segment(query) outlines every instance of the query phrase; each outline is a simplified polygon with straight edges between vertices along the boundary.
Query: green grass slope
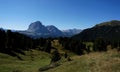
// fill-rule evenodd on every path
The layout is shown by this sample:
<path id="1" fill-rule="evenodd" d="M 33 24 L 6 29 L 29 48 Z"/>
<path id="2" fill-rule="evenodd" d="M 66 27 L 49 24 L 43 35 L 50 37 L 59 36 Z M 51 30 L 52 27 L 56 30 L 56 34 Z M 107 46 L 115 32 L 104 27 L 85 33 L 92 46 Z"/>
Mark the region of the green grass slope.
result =
<path id="1" fill-rule="evenodd" d="M 106 52 L 97 52 L 84 55 L 80 56 L 73 56 L 72 59 L 74 60 L 66 62 L 61 65 L 58 67 L 45 71 L 46 72 L 120 72 L 120 52 L 118 52 L 115 50 L 110 50 Z"/>
<path id="2" fill-rule="evenodd" d="M 17 54 L 24 60 L 20 60 L 16 57 L 8 56 L 10 55 L 0 53 L 0 72 L 38 72 L 38 69 L 41 67 L 48 65 L 50 62 L 50 55 L 44 52 L 39 51 L 35 50 L 30 50 L 32 51 L 25 51 L 25 55 L 23 55 Z"/>
<path id="3" fill-rule="evenodd" d="M 52 43 L 52 46 L 58 49 L 58 50 L 62 57 L 60 58 L 62 59 L 55 63 L 56 64 L 60 65 L 53 68 L 48 69 L 47 71 L 47 69 L 43 72 L 120 72 L 120 52 L 117 52 L 117 50 L 110 50 L 106 52 L 91 52 L 91 53 L 80 56 L 77 55 L 67 50 L 63 49 L 61 45 L 59 44 L 58 40 L 54 40 Z M 25 55 L 17 54 L 22 60 L 20 60 L 16 57 L 13 57 L 6 54 L 0 53 L 0 72 L 40 72 L 40 68 L 47 68 L 45 67 L 53 64 L 50 64 L 51 59 L 50 57 L 51 55 L 47 53 L 37 50 L 31 50 L 29 51 L 24 51 L 25 53 Z M 68 60 L 64 58 L 64 53 L 66 52 L 66 50 L 69 56 L 72 60 L 73 61 L 68 61 Z M 92 43 L 87 43 L 87 45 L 92 45 Z"/>

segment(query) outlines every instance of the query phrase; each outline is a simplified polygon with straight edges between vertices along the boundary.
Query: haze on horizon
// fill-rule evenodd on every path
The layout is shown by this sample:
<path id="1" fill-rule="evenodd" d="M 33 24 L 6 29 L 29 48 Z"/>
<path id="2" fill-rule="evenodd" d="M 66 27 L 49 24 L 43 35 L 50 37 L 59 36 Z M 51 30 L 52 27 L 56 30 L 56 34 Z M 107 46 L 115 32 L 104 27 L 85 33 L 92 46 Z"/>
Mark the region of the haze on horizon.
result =
<path id="1" fill-rule="evenodd" d="M 45 25 L 53 25 L 59 28 L 60 29 L 73 29 L 71 28 L 83 29 L 91 27 L 95 25 L 96 24 L 107 21 L 114 20 L 120 20 L 120 4 L 120 0 L 0 0 L 0 27 L 7 29 L 22 30 L 26 30 L 31 22 L 40 21 Z"/>

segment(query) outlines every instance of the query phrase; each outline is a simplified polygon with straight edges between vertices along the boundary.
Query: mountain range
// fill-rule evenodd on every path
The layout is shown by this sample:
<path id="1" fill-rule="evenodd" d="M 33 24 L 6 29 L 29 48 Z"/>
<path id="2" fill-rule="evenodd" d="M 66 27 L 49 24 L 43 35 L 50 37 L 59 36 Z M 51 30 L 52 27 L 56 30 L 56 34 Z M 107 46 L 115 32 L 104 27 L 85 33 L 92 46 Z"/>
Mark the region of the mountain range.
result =
<path id="1" fill-rule="evenodd" d="M 120 41 L 120 21 L 114 20 L 111 21 L 105 22 L 95 25 L 94 27 L 83 30 L 82 32 L 72 37 L 74 39 L 86 41 L 92 41 L 98 38 L 103 38 L 105 40 L 114 42 L 112 41 Z"/>
<path id="2" fill-rule="evenodd" d="M 28 28 L 27 30 L 23 31 L 16 31 L 18 32 L 25 35 L 29 36 L 33 38 L 37 38 L 44 37 L 42 38 L 55 37 L 70 37 L 81 32 L 83 30 L 79 29 L 71 29 L 65 30 L 61 30 L 56 27 L 52 25 L 48 25 L 48 26 L 43 25 L 40 21 L 36 21 L 36 22 L 31 23 Z"/>

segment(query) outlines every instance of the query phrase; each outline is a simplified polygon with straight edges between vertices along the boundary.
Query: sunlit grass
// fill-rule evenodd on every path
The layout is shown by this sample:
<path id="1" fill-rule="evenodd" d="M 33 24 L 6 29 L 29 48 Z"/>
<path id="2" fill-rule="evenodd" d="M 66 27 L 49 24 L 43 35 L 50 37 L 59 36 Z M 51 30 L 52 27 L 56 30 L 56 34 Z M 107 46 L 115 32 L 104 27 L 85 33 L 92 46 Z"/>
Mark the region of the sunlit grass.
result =
<path id="1" fill-rule="evenodd" d="M 62 47 L 58 42 L 56 39 L 55 42 L 53 44 L 54 47 L 58 49 L 62 57 L 60 58 L 62 59 L 57 62 L 57 63 L 61 65 L 47 70 L 44 72 L 120 72 L 120 52 L 116 52 L 118 51 L 115 49 L 114 50 L 110 49 L 109 51 L 105 52 L 92 52 L 88 54 L 87 53 L 83 55 L 79 56 L 71 52 L 70 51 L 62 49 Z M 17 54 L 24 60 L 20 60 L 16 57 L 8 56 L 10 55 L 0 53 L 0 72 L 39 72 L 39 69 L 43 67 L 48 66 L 50 63 L 50 54 L 48 54 L 44 52 L 36 50 L 32 50 L 28 51 L 25 51 L 25 55 Z M 68 54 L 72 60 L 73 61 L 68 61 L 68 60 L 64 58 L 64 53 L 67 51 L 68 53 Z M 87 45 L 91 45 L 93 44 L 89 42 L 88 44 L 87 42 Z"/>
<path id="2" fill-rule="evenodd" d="M 50 58 L 49 54 L 39 51 L 35 50 L 31 51 L 33 52 L 26 51 L 25 53 L 26 53 L 25 57 L 24 55 L 20 55 L 23 60 L 22 61 L 17 59 L 18 58 L 14 57 L 4 54 L 0 53 L 0 72 L 37 72 L 39 68 L 49 64 L 50 62 Z M 30 56 L 33 55 L 33 57 Z"/>
<path id="3" fill-rule="evenodd" d="M 53 69 L 51 69 L 45 72 L 120 72 L 120 53 L 115 50 L 110 50 L 107 52 L 96 52 L 80 56 L 74 56 L 72 57 L 73 61 L 67 62 L 66 62 L 60 66 Z"/>

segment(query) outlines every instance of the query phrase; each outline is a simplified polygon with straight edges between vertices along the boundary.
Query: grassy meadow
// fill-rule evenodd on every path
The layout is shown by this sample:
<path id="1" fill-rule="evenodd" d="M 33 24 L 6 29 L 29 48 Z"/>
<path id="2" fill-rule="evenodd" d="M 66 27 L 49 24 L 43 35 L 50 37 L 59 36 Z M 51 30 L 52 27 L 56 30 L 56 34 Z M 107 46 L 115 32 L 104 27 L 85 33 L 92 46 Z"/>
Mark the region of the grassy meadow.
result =
<path id="1" fill-rule="evenodd" d="M 118 50 L 110 50 L 106 52 L 96 52 L 88 54 L 87 54 L 80 56 L 76 56 L 78 55 L 71 57 L 72 61 L 69 61 L 64 63 L 60 66 L 53 69 L 51 69 L 47 71 L 44 72 L 120 72 L 120 53 L 118 52 L 116 51 Z"/>
<path id="2" fill-rule="evenodd" d="M 51 54 L 49 54 L 45 52 L 37 50 L 24 51 L 25 53 L 25 55 L 18 54 L 21 58 L 23 60 L 19 60 L 17 57 L 13 57 L 6 54 L 0 53 L 0 72 L 120 72 L 120 52 L 119 52 L 115 49 L 110 49 L 106 52 L 92 52 L 88 54 L 81 55 L 81 56 L 74 54 L 74 53 L 67 50 L 63 49 L 61 44 L 59 44 L 58 40 L 54 40 L 52 43 L 52 46 L 58 49 L 58 50 L 61 55 L 61 60 L 59 60 L 59 61 L 55 63 L 60 65 L 53 68 L 47 69 L 44 71 L 39 71 L 40 68 L 43 68 L 50 65 L 51 58 Z M 71 58 L 71 61 L 68 61 L 68 60 L 64 58 L 64 53 L 67 52 L 69 57 Z M 93 45 L 93 43 L 87 42 L 87 46 L 92 45 Z M 92 48 L 91 49 L 92 51 Z"/>
<path id="3" fill-rule="evenodd" d="M 26 51 L 25 54 L 27 55 L 18 55 L 24 60 L 20 60 L 16 57 L 8 56 L 10 55 L 0 53 L 0 72 L 38 72 L 38 69 L 41 67 L 48 65 L 50 62 L 50 55 L 44 52 L 39 51 L 35 50 L 32 50 L 32 52 L 30 51 Z"/>

